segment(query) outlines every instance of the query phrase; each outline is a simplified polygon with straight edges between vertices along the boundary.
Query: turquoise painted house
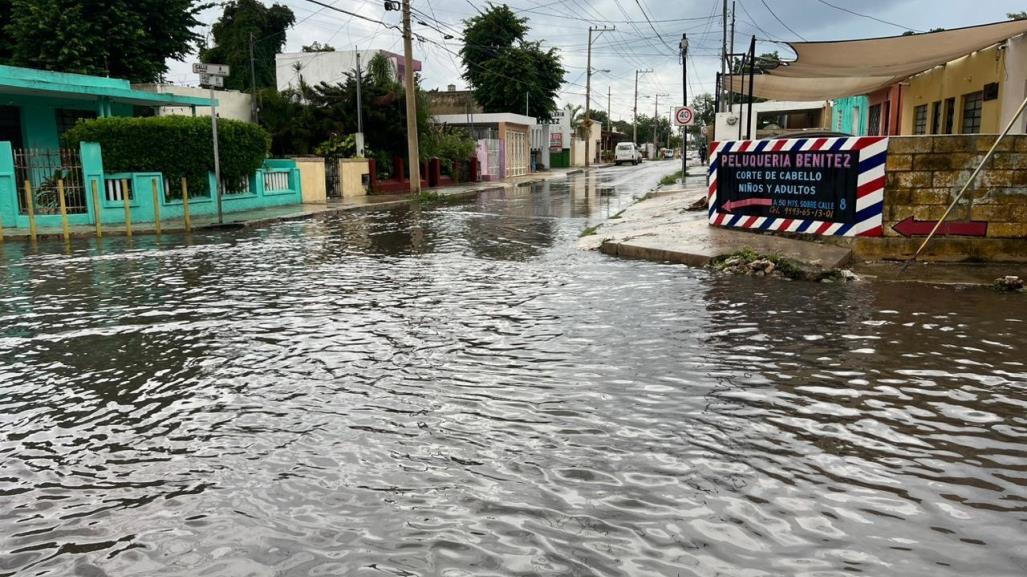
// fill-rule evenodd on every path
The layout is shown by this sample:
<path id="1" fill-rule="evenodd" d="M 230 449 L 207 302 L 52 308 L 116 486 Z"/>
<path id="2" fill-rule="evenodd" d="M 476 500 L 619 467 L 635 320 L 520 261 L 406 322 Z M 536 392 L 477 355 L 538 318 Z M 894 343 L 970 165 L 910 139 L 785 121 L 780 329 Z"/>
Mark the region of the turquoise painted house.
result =
<path id="1" fill-rule="evenodd" d="M 169 106 L 203 107 L 211 105 L 209 99 L 134 90 L 127 80 L 40 70 L 0 65 L 0 141 L 9 141 L 14 149 L 58 149 L 60 135 L 80 118 L 94 118 L 98 117 L 148 115 L 154 107 Z"/>
<path id="2" fill-rule="evenodd" d="M 160 173 L 109 174 L 104 172 L 100 145 L 84 142 L 78 150 L 60 149 L 61 135 L 80 119 L 114 116 L 150 116 L 156 107 L 170 106 L 191 108 L 212 106 L 211 99 L 137 90 L 126 80 L 23 68 L 0 65 L 0 226 L 21 228 L 28 227 L 31 215 L 39 228 L 61 226 L 59 187 L 64 191 L 66 212 L 70 224 L 124 223 L 126 201 L 133 221 L 153 221 L 158 213 L 163 219 L 180 217 L 183 211 L 180 184 L 167 181 Z M 253 176 L 222 198 L 225 213 L 301 202 L 300 177 L 294 160 L 269 160 Z M 214 214 L 216 204 L 209 194 L 190 197 L 190 212 L 195 215 Z M 25 192 L 27 182 L 32 194 Z"/>
<path id="3" fill-rule="evenodd" d="M 854 136 L 866 136 L 868 129 L 868 116 L 869 100 L 866 95 L 834 99 L 832 109 L 832 119 L 831 130 L 848 134 Z"/>

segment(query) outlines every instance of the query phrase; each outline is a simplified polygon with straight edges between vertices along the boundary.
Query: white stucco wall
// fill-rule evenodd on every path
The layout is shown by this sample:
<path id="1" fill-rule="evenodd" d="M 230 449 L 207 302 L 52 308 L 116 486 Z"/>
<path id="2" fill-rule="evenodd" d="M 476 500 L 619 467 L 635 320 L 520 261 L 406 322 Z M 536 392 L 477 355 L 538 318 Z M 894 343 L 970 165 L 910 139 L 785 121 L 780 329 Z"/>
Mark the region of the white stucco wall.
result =
<path id="1" fill-rule="evenodd" d="M 219 118 L 224 118 L 252 122 L 252 99 L 248 93 L 231 90 L 214 90 L 215 97 L 218 101 L 218 112 Z M 209 98 L 210 94 L 209 89 L 205 88 L 160 84 L 142 84 L 132 86 L 140 90 L 194 97 Z M 159 109 L 158 114 L 162 116 L 169 115 L 192 115 L 192 109 L 188 107 L 165 106 Z M 196 107 L 196 116 L 210 116 L 210 107 Z"/>
<path id="2" fill-rule="evenodd" d="M 827 103 L 823 101 L 767 101 L 769 102 L 753 103 L 751 119 L 747 118 L 751 123 L 751 134 L 755 139 L 759 114 L 768 112 L 797 111 L 807 110 L 812 111 L 823 110 Z M 748 117 L 748 104 L 736 105 L 731 107 L 729 112 L 717 113 L 715 123 L 715 137 L 716 141 L 731 140 L 738 140 L 739 126 L 738 122 L 731 124 L 727 123 L 729 118 L 739 119 L 740 107 L 745 109 L 740 112 Z M 745 138 L 746 130 L 743 125 L 741 138 Z"/>
<path id="3" fill-rule="evenodd" d="M 386 56 L 393 65 L 393 72 L 401 82 L 404 69 L 402 55 L 378 50 L 346 50 L 348 51 L 280 53 L 276 55 L 276 84 L 279 91 L 299 87 L 301 77 L 309 85 L 315 85 L 324 82 L 330 84 L 345 82 L 347 73 L 355 72 L 358 51 L 360 55 L 361 67 L 366 70 L 367 64 L 373 56 L 380 52 Z M 414 59 L 414 71 L 420 71 L 421 63 Z"/>
<path id="4" fill-rule="evenodd" d="M 1027 34 L 1012 38 L 1008 42 L 1005 57 L 1005 78 L 1002 97 L 1000 127 L 1004 129 L 1007 124 L 1027 96 Z M 1015 125 L 1013 132 L 1020 133 L 1027 133 L 1027 112 Z"/>

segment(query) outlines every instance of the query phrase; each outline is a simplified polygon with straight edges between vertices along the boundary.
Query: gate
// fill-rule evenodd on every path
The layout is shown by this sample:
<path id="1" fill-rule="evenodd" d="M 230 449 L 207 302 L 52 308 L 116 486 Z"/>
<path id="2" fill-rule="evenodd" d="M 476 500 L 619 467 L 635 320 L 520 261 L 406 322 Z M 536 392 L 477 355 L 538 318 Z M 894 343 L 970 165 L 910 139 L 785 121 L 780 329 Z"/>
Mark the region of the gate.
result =
<path id="1" fill-rule="evenodd" d="M 14 149 L 15 172 L 19 194 L 17 194 L 19 213 L 23 215 L 29 214 L 25 200 L 24 185 L 27 180 L 31 184 L 33 209 L 36 215 L 56 215 L 60 213 L 58 191 L 57 187 L 58 181 L 63 180 L 67 214 L 88 214 L 87 196 L 83 182 L 82 164 L 79 151 L 71 149 Z"/>
<path id="2" fill-rule="evenodd" d="M 327 157 L 325 161 L 326 194 L 327 198 L 342 198 L 342 193 L 340 169 L 340 163 L 338 158 L 332 157 Z"/>

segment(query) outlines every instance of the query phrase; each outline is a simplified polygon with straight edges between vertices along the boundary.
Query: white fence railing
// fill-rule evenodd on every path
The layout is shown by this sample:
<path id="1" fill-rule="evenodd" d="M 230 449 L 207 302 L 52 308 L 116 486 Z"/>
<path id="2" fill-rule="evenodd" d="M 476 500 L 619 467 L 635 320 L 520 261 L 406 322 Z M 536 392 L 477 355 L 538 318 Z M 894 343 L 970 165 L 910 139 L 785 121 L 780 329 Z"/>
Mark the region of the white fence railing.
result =
<path id="1" fill-rule="evenodd" d="M 264 173 L 264 188 L 265 192 L 280 192 L 290 190 L 290 173 L 286 171 L 270 171 Z"/>

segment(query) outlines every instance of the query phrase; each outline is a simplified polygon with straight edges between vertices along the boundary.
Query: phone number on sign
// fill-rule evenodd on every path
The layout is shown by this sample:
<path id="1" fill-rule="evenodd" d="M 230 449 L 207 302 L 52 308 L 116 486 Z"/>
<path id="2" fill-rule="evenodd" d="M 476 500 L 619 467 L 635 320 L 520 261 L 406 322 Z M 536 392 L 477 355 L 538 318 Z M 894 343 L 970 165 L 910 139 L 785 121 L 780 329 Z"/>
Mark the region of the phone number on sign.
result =
<path id="1" fill-rule="evenodd" d="M 826 220 L 833 219 L 836 211 L 832 210 L 814 209 L 804 208 L 782 207 L 774 206 L 769 209 L 770 216 L 781 217 Z"/>

